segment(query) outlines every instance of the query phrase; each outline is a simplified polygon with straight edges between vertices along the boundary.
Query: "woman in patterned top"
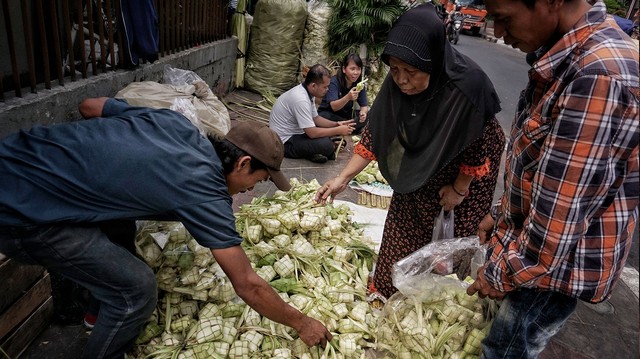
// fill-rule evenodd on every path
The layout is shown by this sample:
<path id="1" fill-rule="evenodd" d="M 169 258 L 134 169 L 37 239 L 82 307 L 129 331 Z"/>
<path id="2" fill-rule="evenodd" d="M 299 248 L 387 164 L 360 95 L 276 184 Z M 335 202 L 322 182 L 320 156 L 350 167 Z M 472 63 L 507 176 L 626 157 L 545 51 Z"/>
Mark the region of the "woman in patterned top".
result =
<path id="1" fill-rule="evenodd" d="M 476 234 L 480 220 L 489 212 L 495 188 L 505 136 L 494 115 L 500 110 L 499 101 L 491 82 L 483 71 L 470 59 L 454 50 L 445 39 L 444 29 L 432 4 L 425 4 L 410 10 L 399 18 L 390 31 L 382 56 L 383 61 L 390 66 L 390 71 L 369 113 L 369 121 L 350 161 L 337 177 L 325 183 L 317 193 L 316 200 L 320 203 L 332 198 L 347 187 L 349 181 L 373 160 L 377 160 L 381 172 L 394 190 L 384 229 L 382 241 L 371 290 L 388 298 L 397 291 L 391 280 L 391 269 L 394 263 L 430 242 L 435 219 L 443 208 L 447 211 L 455 209 L 454 236 L 461 237 Z"/>
<path id="2" fill-rule="evenodd" d="M 356 54 L 349 54 L 345 58 L 337 74 L 331 77 L 329 88 L 318 108 L 318 114 L 327 119 L 337 122 L 352 119 L 356 121 L 356 125 L 354 129 L 354 133 L 359 133 L 366 124 L 367 113 L 369 109 L 367 99 L 366 89 L 358 90 L 356 85 L 364 79 L 363 72 L 363 63 L 360 57 Z M 359 105 L 355 108 L 356 103 Z"/>

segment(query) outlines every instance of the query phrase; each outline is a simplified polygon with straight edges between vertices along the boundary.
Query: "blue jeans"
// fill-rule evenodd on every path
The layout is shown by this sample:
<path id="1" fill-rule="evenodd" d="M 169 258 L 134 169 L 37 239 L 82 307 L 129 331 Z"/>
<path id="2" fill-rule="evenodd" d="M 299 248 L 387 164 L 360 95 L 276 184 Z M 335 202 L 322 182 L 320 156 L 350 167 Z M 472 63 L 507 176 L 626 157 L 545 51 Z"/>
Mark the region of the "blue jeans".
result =
<path id="1" fill-rule="evenodd" d="M 577 300 L 560 293 L 527 289 L 520 289 L 509 294 L 505 297 L 493 322 L 489 333 L 482 343 L 482 353 L 481 358 L 488 359 L 536 358 L 546 346 L 552 336 L 558 332 L 575 309 L 577 304 Z"/>
<path id="2" fill-rule="evenodd" d="M 87 288 L 100 303 L 100 310 L 96 324 L 85 347 L 83 358 L 123 358 L 126 351 L 131 348 L 147 320 L 153 311 L 157 300 L 157 292 L 155 276 L 150 267 L 122 247 L 111 242 L 97 225 L 87 224 L 57 224 L 57 225 L 33 227 L 25 229 L 17 229 L 13 227 L 0 227 L 0 252 L 18 261 L 42 265 L 50 271 L 64 276 Z"/>

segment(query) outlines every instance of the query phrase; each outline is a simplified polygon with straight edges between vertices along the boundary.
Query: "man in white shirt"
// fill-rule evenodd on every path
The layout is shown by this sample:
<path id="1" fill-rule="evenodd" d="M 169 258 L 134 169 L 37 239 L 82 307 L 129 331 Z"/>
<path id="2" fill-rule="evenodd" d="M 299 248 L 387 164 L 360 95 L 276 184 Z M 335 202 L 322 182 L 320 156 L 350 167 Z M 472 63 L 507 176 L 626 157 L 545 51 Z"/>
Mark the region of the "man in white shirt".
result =
<path id="1" fill-rule="evenodd" d="M 319 116 L 316 107 L 315 98 L 323 98 L 328 89 L 331 75 L 328 69 L 319 63 L 310 68 L 303 83 L 282 94 L 277 100 L 270 113 L 269 126 L 273 131 L 277 133 L 284 144 L 285 150 L 285 157 L 292 158 L 304 158 L 317 163 L 323 163 L 330 159 L 335 159 L 334 143 L 330 137 L 350 135 L 354 129 L 354 124 L 353 120 L 335 122 Z"/>

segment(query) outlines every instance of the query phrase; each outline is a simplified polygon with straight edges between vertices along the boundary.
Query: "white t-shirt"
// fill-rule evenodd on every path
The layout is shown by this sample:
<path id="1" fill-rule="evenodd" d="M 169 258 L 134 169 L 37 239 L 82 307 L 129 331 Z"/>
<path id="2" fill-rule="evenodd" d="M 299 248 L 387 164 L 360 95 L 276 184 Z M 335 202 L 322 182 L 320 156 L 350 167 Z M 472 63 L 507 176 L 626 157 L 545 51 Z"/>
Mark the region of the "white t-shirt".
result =
<path id="1" fill-rule="evenodd" d="M 269 120 L 269 127 L 278 134 L 284 144 L 293 135 L 303 134 L 305 128 L 315 127 L 314 118 L 318 115 L 314 100 L 309 94 L 302 84 L 300 84 L 279 96 L 272 108 Z"/>

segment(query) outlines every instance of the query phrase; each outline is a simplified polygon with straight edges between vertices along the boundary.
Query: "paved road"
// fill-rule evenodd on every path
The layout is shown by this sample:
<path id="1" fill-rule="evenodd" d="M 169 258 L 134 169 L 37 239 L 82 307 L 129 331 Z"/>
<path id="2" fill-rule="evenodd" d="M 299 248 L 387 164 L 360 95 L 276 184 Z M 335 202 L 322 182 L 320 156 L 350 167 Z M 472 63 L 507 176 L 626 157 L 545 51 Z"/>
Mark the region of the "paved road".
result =
<path id="1" fill-rule="evenodd" d="M 529 68 L 525 60 L 525 54 L 508 46 L 489 42 L 481 38 L 477 37 L 462 35 L 457 45 L 453 45 L 457 50 L 470 57 L 480 65 L 491 79 L 501 99 L 502 110 L 497 116 L 505 132 L 509 130 L 515 111 L 519 95 L 526 85 L 527 81 L 527 72 Z"/>
<path id="2" fill-rule="evenodd" d="M 480 65 L 491 79 L 501 99 L 501 105 L 503 109 L 497 116 L 499 121 L 507 134 L 514 116 L 519 95 L 526 85 L 529 66 L 526 62 L 524 53 L 501 43 L 492 43 L 482 38 L 462 35 L 457 45 L 453 45 L 457 50 L 470 57 Z M 625 278 L 625 281 L 631 280 L 636 282 L 629 283 L 631 288 L 636 288 L 636 296 L 638 285 L 639 252 L 638 237 L 638 228 L 636 228 L 633 247 L 627 262 L 627 267 L 636 270 L 631 272 L 631 278 Z M 496 193 L 502 192 L 503 186 L 499 183 Z"/>

